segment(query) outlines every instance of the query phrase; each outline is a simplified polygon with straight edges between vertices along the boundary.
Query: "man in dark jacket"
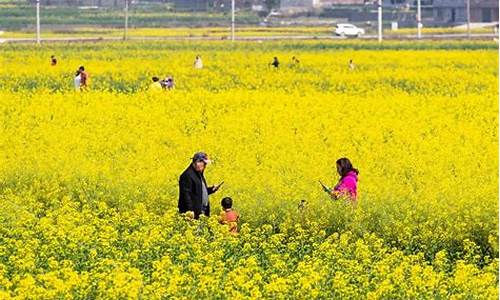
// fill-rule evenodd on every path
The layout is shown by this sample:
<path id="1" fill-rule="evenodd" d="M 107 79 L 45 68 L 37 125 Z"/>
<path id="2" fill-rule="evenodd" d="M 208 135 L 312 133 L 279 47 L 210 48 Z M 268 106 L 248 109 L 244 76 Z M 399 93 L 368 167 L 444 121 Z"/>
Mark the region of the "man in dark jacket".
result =
<path id="1" fill-rule="evenodd" d="M 210 215 L 210 207 L 208 199 L 209 195 L 216 192 L 220 186 L 216 185 L 208 187 L 203 174 L 207 164 L 210 162 L 206 153 L 198 152 L 193 157 L 192 162 L 188 167 L 181 175 L 179 179 L 179 197 L 178 208 L 180 213 L 185 213 L 191 211 L 194 213 L 194 218 L 198 219 L 201 214 L 208 216 Z"/>

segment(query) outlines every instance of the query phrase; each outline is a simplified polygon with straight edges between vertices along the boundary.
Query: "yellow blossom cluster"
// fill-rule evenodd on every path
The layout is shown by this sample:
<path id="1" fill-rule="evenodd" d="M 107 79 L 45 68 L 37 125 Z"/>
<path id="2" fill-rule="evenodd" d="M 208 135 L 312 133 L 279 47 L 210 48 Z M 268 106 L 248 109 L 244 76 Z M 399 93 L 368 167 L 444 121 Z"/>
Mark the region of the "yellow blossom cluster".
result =
<path id="1" fill-rule="evenodd" d="M 100 44 L 0 45 L 0 299 L 444 299 L 498 299 L 498 54 L 489 43 L 389 43 L 384 46 L 369 42 L 238 43 L 231 46 L 226 42 L 184 43 L 136 42 Z M 213 161 L 205 175 L 210 185 L 225 180 L 222 189 L 210 197 L 213 216 L 189 221 L 177 213 L 178 177 L 187 166 L 194 151 L 206 151 Z M 319 179 L 332 186 L 337 181 L 335 159 L 346 156 L 360 170 L 357 209 L 330 199 L 318 183 Z M 241 217 L 237 236 L 218 223 L 219 202 L 223 196 L 231 196 Z M 73 91 L 73 74 L 83 64 L 91 77 L 87 92 Z M 172 75 L 176 83 L 173 90 L 150 91 L 151 77 Z M 195 55 L 202 55 L 204 69 L 193 69 Z M 275 55 L 281 62 L 279 69 L 268 65 Z M 58 59 L 57 66 L 49 66 L 53 53 Z"/>

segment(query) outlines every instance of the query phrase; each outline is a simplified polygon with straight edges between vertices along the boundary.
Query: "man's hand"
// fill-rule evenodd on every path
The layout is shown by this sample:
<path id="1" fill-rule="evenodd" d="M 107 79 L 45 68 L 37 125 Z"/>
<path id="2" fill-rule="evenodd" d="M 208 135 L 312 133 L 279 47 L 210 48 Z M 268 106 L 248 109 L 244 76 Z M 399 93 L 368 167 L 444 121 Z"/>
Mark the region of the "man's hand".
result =
<path id="1" fill-rule="evenodd" d="M 220 187 L 221 187 L 224 182 L 223 180 L 221 183 L 217 185 L 213 185 L 212 190 L 212 192 L 214 192 L 218 191 Z"/>

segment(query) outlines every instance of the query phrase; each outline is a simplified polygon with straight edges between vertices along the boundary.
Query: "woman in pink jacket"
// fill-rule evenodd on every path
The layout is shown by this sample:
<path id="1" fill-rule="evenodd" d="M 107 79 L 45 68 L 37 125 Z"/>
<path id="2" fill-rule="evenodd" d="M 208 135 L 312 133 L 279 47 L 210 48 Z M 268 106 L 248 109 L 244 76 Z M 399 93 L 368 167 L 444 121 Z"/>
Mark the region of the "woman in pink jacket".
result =
<path id="1" fill-rule="evenodd" d="M 347 158 L 339 158 L 336 162 L 337 171 L 341 178 L 335 187 L 331 190 L 331 197 L 334 199 L 344 198 L 350 200 L 352 204 L 356 205 L 357 199 L 357 187 L 358 177 L 359 171 L 353 167 L 349 159 Z"/>

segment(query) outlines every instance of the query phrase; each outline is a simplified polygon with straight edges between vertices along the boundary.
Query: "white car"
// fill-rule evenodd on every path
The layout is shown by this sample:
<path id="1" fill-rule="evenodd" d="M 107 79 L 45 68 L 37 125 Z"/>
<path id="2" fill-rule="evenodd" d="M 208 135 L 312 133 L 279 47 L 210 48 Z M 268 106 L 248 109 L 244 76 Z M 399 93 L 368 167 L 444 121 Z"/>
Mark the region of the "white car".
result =
<path id="1" fill-rule="evenodd" d="M 268 18 L 271 17 L 278 17 L 282 16 L 281 12 L 273 10 L 268 14 L 267 18 L 268 16 Z"/>
<path id="2" fill-rule="evenodd" d="M 365 34 L 365 30 L 354 25 L 350 24 L 337 24 L 335 28 L 335 34 L 338 36 L 352 36 L 357 37 L 361 35 Z"/>

